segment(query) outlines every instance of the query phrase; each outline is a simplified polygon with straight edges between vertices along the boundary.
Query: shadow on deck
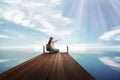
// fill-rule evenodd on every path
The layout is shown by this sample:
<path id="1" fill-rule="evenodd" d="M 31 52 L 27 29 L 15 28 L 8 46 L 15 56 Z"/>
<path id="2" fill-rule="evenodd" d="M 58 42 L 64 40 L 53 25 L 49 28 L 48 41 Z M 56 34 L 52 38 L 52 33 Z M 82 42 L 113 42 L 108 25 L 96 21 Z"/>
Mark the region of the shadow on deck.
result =
<path id="1" fill-rule="evenodd" d="M 56 53 L 58 54 L 42 54 L 36 57 L 21 64 L 5 72 L 0 75 L 0 80 L 96 80 L 83 68 L 68 54 L 60 53 Z"/>

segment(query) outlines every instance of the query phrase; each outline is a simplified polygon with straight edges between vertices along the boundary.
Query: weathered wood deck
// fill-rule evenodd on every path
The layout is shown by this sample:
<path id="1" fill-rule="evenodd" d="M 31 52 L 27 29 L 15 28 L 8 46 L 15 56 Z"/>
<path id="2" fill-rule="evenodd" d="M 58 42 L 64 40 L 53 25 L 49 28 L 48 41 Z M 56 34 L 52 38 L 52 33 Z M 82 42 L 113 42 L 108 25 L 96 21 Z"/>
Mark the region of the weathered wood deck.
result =
<path id="1" fill-rule="evenodd" d="M 42 54 L 34 58 L 19 65 L 5 72 L 0 75 L 0 80 L 96 80 L 83 68 L 68 54 L 60 53 L 56 53 L 58 54 Z"/>

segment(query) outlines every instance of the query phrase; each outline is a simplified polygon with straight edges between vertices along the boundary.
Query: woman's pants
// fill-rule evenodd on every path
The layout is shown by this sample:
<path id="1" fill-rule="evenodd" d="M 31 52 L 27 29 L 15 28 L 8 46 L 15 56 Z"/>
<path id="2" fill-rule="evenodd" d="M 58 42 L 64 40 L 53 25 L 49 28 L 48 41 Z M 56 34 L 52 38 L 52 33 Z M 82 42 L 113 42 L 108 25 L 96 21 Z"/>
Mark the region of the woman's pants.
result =
<path id="1" fill-rule="evenodd" d="M 60 51 L 57 49 L 53 49 L 49 51 L 51 52 L 49 53 L 58 53 Z"/>

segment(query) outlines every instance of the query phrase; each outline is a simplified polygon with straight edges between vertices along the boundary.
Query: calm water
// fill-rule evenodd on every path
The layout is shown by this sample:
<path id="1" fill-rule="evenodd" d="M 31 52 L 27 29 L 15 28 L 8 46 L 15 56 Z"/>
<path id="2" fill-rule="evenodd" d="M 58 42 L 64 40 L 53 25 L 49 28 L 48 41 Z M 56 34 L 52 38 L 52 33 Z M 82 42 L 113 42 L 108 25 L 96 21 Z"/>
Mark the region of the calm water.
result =
<path id="1" fill-rule="evenodd" d="M 87 53 L 89 52 L 71 53 L 70 55 L 89 72 L 92 76 L 96 78 L 96 80 L 120 80 L 120 52 L 104 51 L 93 51 L 95 52 L 91 52 Z M 27 50 L 28 51 L 24 50 L 0 50 L 0 73 L 1 73 L 13 67 L 30 59 L 38 55 L 39 55 L 40 52 L 36 52 Z"/>

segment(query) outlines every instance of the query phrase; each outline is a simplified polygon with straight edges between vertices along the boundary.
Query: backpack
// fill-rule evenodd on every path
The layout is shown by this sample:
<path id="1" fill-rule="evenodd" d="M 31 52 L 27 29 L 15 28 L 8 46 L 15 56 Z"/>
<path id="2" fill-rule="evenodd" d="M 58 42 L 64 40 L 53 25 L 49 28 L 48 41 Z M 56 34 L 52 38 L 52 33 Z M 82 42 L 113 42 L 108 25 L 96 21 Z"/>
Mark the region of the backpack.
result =
<path id="1" fill-rule="evenodd" d="M 49 51 L 51 50 L 50 44 L 46 44 L 46 50 Z"/>

